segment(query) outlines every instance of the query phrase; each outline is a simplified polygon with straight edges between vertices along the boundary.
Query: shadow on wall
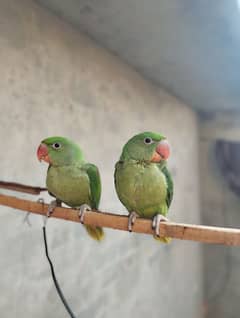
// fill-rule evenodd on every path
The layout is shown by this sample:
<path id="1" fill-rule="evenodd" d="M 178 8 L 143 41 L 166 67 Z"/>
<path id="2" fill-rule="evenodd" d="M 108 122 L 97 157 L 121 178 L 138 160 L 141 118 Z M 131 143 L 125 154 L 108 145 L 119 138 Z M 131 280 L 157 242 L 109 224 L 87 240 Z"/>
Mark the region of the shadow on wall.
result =
<path id="1" fill-rule="evenodd" d="M 202 191 L 202 201 L 203 219 L 205 224 L 239 228 L 240 220 L 240 143 L 226 138 L 221 131 L 222 126 L 218 125 L 216 131 L 213 130 L 216 126 L 208 130 L 209 138 L 205 130 L 202 134 L 204 137 L 201 142 L 201 152 L 205 158 L 202 163 L 201 171 Z M 223 318 L 228 317 L 235 318 L 239 318 L 239 286 L 240 282 L 239 275 L 239 268 L 240 262 L 239 249 L 227 246 L 204 245 L 204 278 L 205 284 L 204 288 L 205 302 L 205 316 L 211 318 Z M 230 125 L 228 129 L 232 129 L 233 125 Z M 218 138 L 219 134 L 222 138 Z"/>
<path id="2" fill-rule="evenodd" d="M 231 190 L 238 196 L 240 196 L 240 144 L 239 142 L 235 142 L 222 140 L 218 140 L 216 141 L 215 150 L 216 160 L 221 173 Z"/>

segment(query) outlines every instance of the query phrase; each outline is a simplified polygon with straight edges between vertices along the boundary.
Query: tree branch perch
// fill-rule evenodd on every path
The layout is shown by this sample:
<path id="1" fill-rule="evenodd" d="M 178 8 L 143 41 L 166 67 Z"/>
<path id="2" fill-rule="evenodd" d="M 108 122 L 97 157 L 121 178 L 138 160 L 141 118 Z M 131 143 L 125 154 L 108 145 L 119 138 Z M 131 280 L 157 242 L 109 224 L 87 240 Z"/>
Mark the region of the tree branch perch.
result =
<path id="1" fill-rule="evenodd" d="M 230 245 L 236 246 L 240 246 L 240 229 L 218 227 L 186 224 L 170 222 L 162 222 L 160 225 L 160 230 L 161 236 L 165 236 L 183 240 L 189 240 L 207 243 Z M 128 217 L 124 215 L 113 214 L 104 212 L 90 211 L 85 213 L 85 224 L 100 226 L 114 229 L 127 231 Z M 11 207 L 20 210 L 43 215 L 46 215 L 48 208 L 48 204 L 45 204 L 24 199 L 17 198 L 9 195 L 0 194 L 0 205 Z M 53 217 L 75 222 L 79 222 L 78 212 L 73 209 L 62 207 L 57 207 L 52 214 Z M 154 233 L 151 226 L 151 220 L 141 218 L 137 218 L 133 228 L 133 232 L 153 235 Z"/>

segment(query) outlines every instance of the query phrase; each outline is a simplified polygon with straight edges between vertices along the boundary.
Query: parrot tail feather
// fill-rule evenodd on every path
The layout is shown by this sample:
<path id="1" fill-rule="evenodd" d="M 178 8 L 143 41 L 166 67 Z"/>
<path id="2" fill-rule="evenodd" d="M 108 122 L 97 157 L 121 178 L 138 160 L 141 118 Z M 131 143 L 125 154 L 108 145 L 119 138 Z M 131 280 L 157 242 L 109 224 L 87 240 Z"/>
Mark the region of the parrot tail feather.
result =
<path id="1" fill-rule="evenodd" d="M 163 243 L 167 244 L 171 242 L 172 239 L 169 237 L 159 237 L 155 235 L 154 234 L 154 239 L 155 239 L 160 242 Z"/>
<path id="2" fill-rule="evenodd" d="M 84 225 L 88 234 L 95 240 L 97 241 L 101 241 L 104 237 L 105 236 L 104 232 L 102 228 L 97 226 Z"/>

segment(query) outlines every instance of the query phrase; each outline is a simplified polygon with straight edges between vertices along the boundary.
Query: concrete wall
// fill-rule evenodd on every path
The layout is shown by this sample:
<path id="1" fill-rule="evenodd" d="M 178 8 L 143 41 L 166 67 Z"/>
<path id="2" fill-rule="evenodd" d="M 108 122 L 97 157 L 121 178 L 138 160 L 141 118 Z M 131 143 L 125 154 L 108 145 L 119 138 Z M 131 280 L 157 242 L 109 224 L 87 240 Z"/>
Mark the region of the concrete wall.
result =
<path id="1" fill-rule="evenodd" d="M 72 138 L 80 143 L 87 159 L 99 165 L 102 174 L 103 190 L 101 209 L 126 213 L 124 208 L 117 199 L 113 186 L 113 169 L 125 141 L 135 133 L 146 130 L 160 131 L 167 135 L 172 144 L 173 153 L 170 165 L 175 180 L 175 195 L 169 217 L 176 221 L 199 222 L 198 152 L 198 125 L 194 113 L 187 107 L 158 88 L 151 85 L 119 60 L 94 44 L 88 39 L 30 1 L 0 1 L 0 63 L 1 67 L 0 86 L 0 143 L 1 179 L 36 185 L 44 185 L 47 167 L 37 161 L 35 152 L 40 140 L 51 135 L 63 135 Z M 100 245 L 90 239 L 80 225 L 50 219 L 48 225 L 50 251 L 56 267 L 56 272 L 65 294 L 77 316 L 83 318 L 134 317 L 189 318 L 201 316 L 202 272 L 200 246 L 196 243 L 175 241 L 169 246 L 159 244 L 149 236 L 106 230 L 106 240 Z M 0 206 L 0 273 L 1 296 L 0 301 L 0 316 L 6 318 L 20 317 L 31 318 L 51 317 L 64 318 L 68 316 L 56 294 L 45 257 L 41 230 L 42 218 L 31 216 L 32 228 L 22 225 L 23 213 Z"/>
<path id="2" fill-rule="evenodd" d="M 200 140 L 200 151 L 201 155 L 200 168 L 202 195 L 202 212 L 204 224 L 239 228 L 240 221 L 240 215 L 239 211 L 240 201 L 238 197 L 230 190 L 227 183 L 223 178 L 219 169 L 216 163 L 215 150 L 215 143 L 217 139 L 221 139 L 229 141 L 240 141 L 239 114 L 218 113 L 201 121 Z M 240 293 L 239 289 L 240 279 L 239 273 L 240 259 L 238 247 L 232 247 L 212 245 L 204 245 L 204 293 L 205 313 L 206 317 L 213 318 L 223 318 L 228 317 L 235 318 L 239 318 L 239 301 Z"/>

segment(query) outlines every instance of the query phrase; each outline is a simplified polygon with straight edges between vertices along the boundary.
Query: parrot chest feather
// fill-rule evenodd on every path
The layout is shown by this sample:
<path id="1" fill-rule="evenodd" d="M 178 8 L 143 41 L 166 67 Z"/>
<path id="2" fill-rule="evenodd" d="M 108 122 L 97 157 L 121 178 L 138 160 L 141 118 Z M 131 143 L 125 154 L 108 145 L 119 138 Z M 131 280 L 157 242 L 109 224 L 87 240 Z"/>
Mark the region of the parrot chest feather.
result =
<path id="1" fill-rule="evenodd" d="M 87 204 L 90 205 L 90 188 L 89 179 L 87 173 L 81 167 L 77 166 L 60 166 L 58 167 L 50 166 L 48 170 L 46 183 L 49 192 L 51 193 L 57 198 L 66 204 L 72 207 L 78 207 L 83 204 Z"/>
<path id="2" fill-rule="evenodd" d="M 115 172 L 115 183 L 117 192 L 120 200 L 129 212 L 134 211 L 142 217 L 151 218 L 158 213 L 165 215 L 167 214 L 166 195 L 167 197 L 167 184 L 165 176 L 156 164 L 148 163 L 125 162 L 117 164 Z"/>

